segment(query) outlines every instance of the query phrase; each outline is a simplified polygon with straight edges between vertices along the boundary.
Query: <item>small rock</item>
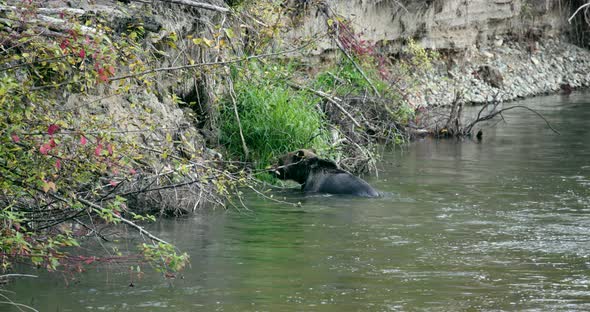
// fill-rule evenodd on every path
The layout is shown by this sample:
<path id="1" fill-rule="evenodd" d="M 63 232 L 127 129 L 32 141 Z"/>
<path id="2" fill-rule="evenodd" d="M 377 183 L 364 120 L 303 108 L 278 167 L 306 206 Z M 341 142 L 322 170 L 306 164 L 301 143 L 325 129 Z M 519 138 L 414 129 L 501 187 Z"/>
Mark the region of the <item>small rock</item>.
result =
<path id="1" fill-rule="evenodd" d="M 495 45 L 493 46 L 500 47 L 503 45 L 503 40 L 504 39 L 500 38 L 496 40 L 494 40 L 493 44 Z"/>
<path id="2" fill-rule="evenodd" d="M 494 58 L 494 54 L 490 52 L 486 51 L 482 51 L 481 54 L 483 56 L 487 58 Z"/>

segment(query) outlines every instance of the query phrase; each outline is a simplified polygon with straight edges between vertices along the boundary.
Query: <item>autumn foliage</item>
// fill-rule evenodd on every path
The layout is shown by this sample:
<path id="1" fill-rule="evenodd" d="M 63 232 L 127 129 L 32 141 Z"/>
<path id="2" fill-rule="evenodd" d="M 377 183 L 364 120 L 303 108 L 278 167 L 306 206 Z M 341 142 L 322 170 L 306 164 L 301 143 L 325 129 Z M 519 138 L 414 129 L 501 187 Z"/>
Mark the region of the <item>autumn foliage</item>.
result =
<path id="1" fill-rule="evenodd" d="M 142 157 L 135 148 L 133 140 L 119 134 L 111 124 L 95 116 L 78 114 L 65 107 L 67 93 L 97 94 L 100 87 L 109 87 L 110 79 L 122 68 L 127 69 L 131 61 L 138 63 L 133 45 L 129 41 L 116 39 L 111 29 L 97 16 L 87 18 L 83 21 L 65 11 L 58 14 L 59 23 L 48 24 L 38 10 L 38 2 L 24 1 L 5 15 L 0 32 L 0 137 L 0 272 L 11 271 L 16 263 L 30 264 L 50 270 L 67 269 L 73 262 L 78 269 L 83 265 L 97 262 L 98 257 L 81 259 L 74 251 L 87 236 L 105 239 L 99 232 L 102 227 L 122 222 L 127 224 L 154 219 L 148 216 L 137 215 L 128 209 L 125 198 L 121 196 L 121 185 L 136 178 L 142 167 L 138 162 Z M 179 254 L 167 244 L 150 244 L 139 245 L 138 253 L 163 271 L 174 271 L 183 267 L 188 256 Z M 113 92 L 129 89 L 129 85 L 121 82 Z"/>

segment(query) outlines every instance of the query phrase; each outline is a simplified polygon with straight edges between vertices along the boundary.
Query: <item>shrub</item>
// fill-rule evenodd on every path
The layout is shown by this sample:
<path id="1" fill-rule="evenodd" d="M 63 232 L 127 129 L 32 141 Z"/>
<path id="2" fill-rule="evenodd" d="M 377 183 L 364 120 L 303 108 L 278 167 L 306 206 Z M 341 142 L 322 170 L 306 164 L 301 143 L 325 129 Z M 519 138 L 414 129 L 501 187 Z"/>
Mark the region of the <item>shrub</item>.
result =
<path id="1" fill-rule="evenodd" d="M 327 139 L 326 123 L 322 115 L 316 108 L 320 99 L 310 93 L 291 89 L 282 79 L 290 70 L 289 66 L 275 67 L 269 70 L 265 67 L 258 68 L 258 64 L 251 64 L 250 69 L 250 76 L 235 77 L 234 86 L 237 108 L 246 145 L 250 153 L 248 160 L 245 157 L 239 132 L 239 126 L 235 115 L 232 98 L 228 97 L 222 102 L 220 115 L 221 141 L 231 156 L 255 162 L 257 168 L 263 168 L 271 163 L 275 157 L 287 152 L 300 148 L 309 148 L 324 149 L 328 146 Z"/>

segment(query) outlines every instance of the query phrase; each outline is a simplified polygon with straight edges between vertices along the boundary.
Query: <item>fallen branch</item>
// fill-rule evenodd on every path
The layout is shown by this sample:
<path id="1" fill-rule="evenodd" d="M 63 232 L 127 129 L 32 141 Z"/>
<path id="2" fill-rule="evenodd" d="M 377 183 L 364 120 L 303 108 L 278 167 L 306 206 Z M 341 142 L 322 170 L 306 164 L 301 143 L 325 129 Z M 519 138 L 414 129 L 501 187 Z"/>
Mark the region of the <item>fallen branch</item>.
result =
<path id="1" fill-rule="evenodd" d="M 288 83 L 289 85 L 290 86 L 296 89 L 301 90 L 307 90 L 327 100 L 334 105 L 352 121 L 355 125 L 356 126 L 360 128 L 362 127 L 360 123 L 345 109 L 338 102 L 335 98 L 321 91 L 298 85 L 294 83 Z"/>
<path id="2" fill-rule="evenodd" d="M 371 87 L 374 93 L 379 97 L 381 96 L 377 89 L 362 69 L 354 60 L 342 44 L 339 39 L 339 28 L 335 26 L 335 32 L 333 38 L 337 46 L 343 53 L 352 63 L 355 68 L 367 82 Z M 332 9 L 328 4 L 324 2 L 323 4 L 325 7 L 321 10 L 327 19 L 332 19 L 335 14 Z"/>
<path id="3" fill-rule="evenodd" d="M 528 110 L 534 113 L 538 116 L 545 121 L 549 128 L 556 134 L 560 135 L 560 132 L 555 129 L 544 116 L 535 110 L 526 106 L 520 105 L 517 105 L 502 109 L 490 114 L 483 117 L 479 117 L 468 125 L 463 131 L 463 135 L 469 135 L 476 124 L 480 122 L 492 119 L 498 115 L 501 115 L 503 112 L 517 108 L 520 108 Z"/>
<path id="4" fill-rule="evenodd" d="M 177 4 L 195 7 L 198 8 L 224 13 L 228 13 L 231 9 L 210 4 L 188 0 L 158 0 L 158 1 Z"/>
<path id="5" fill-rule="evenodd" d="M 380 94 L 374 85 L 366 75 L 362 69 L 354 60 L 342 45 L 340 41 L 338 39 L 334 39 L 338 47 L 352 63 L 357 70 L 368 83 L 371 87 L 372 88 L 374 93 L 380 98 Z"/>
<path id="6" fill-rule="evenodd" d="M 571 22 L 576 15 L 583 9 L 587 9 L 590 8 L 590 2 L 587 3 L 579 7 L 571 16 L 568 20 L 568 23 L 572 24 L 571 23 Z"/>
<path id="7" fill-rule="evenodd" d="M 87 12 L 81 9 L 67 8 L 38 8 L 34 10 L 39 13 L 48 14 L 57 14 L 66 13 L 76 15 L 82 15 L 86 13 Z M 0 11 L 23 11 L 27 10 L 25 9 L 18 8 L 14 6 L 10 6 L 0 5 Z"/>
<path id="8" fill-rule="evenodd" d="M 12 274 L 8 274 L 0 275 L 0 279 L 7 278 L 22 277 L 37 278 L 39 277 L 35 275 L 25 274 L 18 274 L 14 273 Z"/>
<path id="9" fill-rule="evenodd" d="M 36 14 L 34 19 L 27 22 L 27 27 L 31 27 L 31 25 L 40 25 L 47 29 L 52 28 L 59 31 L 65 31 L 71 28 L 66 20 L 52 17 L 40 14 Z M 38 8 L 35 13 L 56 14 L 64 12 L 70 13 L 76 15 L 82 15 L 86 13 L 84 10 L 65 8 L 47 9 L 49 8 Z M 99 32 L 94 28 L 81 25 L 78 27 L 82 34 L 95 36 Z M 23 10 L 13 6 L 8 6 L 0 5 L 0 12 L 5 11 L 23 11 Z M 57 36 L 61 35 L 58 33 L 48 31 L 44 31 L 44 35 Z"/>
<path id="10" fill-rule="evenodd" d="M 60 19 L 47 16 L 43 15 L 37 15 L 38 20 L 45 23 L 49 24 L 49 26 L 54 26 L 59 30 L 65 30 L 67 29 L 66 25 L 67 21 Z M 79 28 L 82 34 L 87 35 L 93 35 L 97 33 L 97 30 L 93 28 L 85 26 L 79 26 Z M 30 21 L 35 23 L 35 20 Z"/>

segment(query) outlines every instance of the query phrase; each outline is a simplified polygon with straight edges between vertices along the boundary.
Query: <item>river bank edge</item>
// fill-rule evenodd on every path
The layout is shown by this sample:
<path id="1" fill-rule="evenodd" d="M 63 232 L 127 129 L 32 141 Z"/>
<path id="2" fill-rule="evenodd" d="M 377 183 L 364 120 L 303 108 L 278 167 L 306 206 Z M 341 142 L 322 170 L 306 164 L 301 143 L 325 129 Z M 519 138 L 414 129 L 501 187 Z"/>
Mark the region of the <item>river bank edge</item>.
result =
<path id="1" fill-rule="evenodd" d="M 569 94 L 572 90 L 590 87 L 590 51 L 558 38 L 544 38 L 537 41 L 524 41 L 496 38 L 490 46 L 479 48 L 474 47 L 458 52 L 448 52 L 446 56 L 433 62 L 432 70 L 424 74 L 414 76 L 418 88 L 409 94 L 408 101 L 417 111 L 417 115 L 431 114 L 435 111 L 444 114 L 458 101 L 468 105 L 479 106 L 491 103 L 507 103 L 538 96 L 562 93 Z M 433 121 L 423 122 L 421 126 L 432 127 Z"/>

